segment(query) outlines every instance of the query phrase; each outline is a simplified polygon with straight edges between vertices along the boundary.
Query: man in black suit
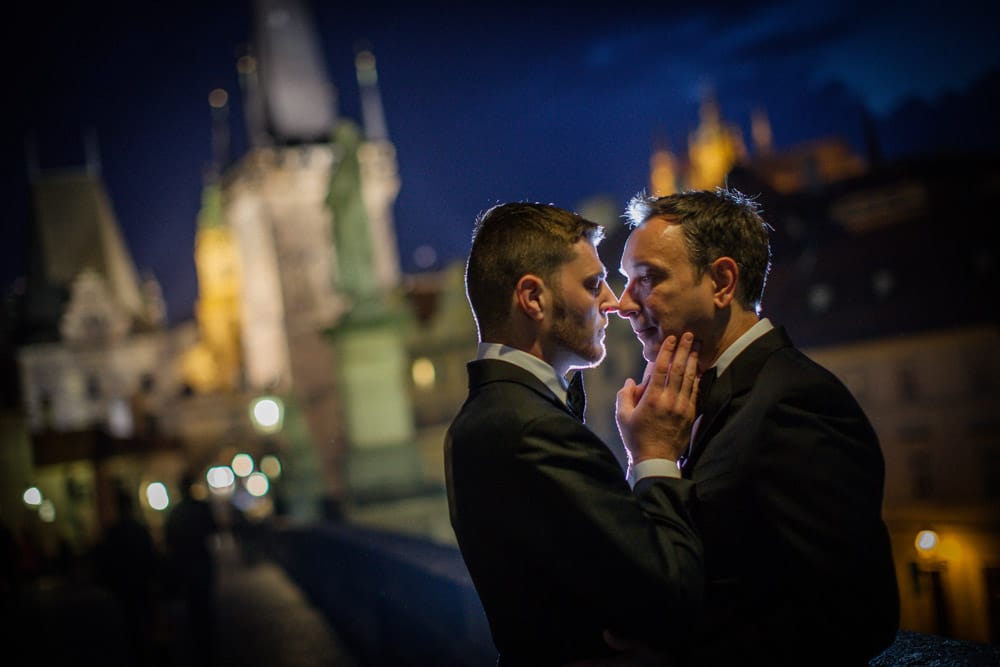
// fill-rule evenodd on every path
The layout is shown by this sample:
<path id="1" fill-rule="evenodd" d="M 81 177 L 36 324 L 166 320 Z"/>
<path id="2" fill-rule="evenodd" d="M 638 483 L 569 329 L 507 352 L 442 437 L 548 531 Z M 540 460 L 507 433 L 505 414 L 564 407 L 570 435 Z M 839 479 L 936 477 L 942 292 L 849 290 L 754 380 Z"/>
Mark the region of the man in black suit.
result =
<path id="1" fill-rule="evenodd" d="M 569 384 L 564 377 L 570 370 L 595 366 L 604 358 L 604 333 L 609 313 L 618 307 L 596 249 L 603 229 L 575 214 L 547 204 L 511 203 L 493 207 L 478 218 L 466 274 L 467 293 L 481 337 L 478 358 L 468 364 L 470 395 L 449 429 L 445 445 L 445 469 L 451 520 L 462 554 L 487 615 L 501 665 L 555 665 L 602 660 L 614 653 L 603 639 L 605 629 L 675 656 L 682 656 L 700 606 L 704 577 L 700 543 L 692 528 L 687 508 L 689 480 L 652 478 L 631 488 L 611 451 L 583 422 L 583 400 L 577 393 L 579 372 Z M 692 336 L 670 338 L 649 370 L 646 391 L 627 421 L 633 441 L 655 440 L 675 457 L 687 446 L 694 415 L 697 357 Z M 665 415 L 658 421 L 649 417 L 656 409 Z"/>
<path id="2" fill-rule="evenodd" d="M 625 440 L 631 454 L 630 481 L 680 474 L 694 483 L 693 517 L 704 544 L 706 569 L 705 612 L 693 653 L 694 665 L 864 665 L 893 641 L 899 623 L 898 591 L 886 528 L 881 517 L 885 467 L 876 434 L 855 399 L 837 378 L 795 349 L 784 330 L 757 316 L 771 259 L 767 228 L 755 202 L 734 191 L 720 189 L 655 197 L 635 196 L 628 211 L 633 228 L 623 251 L 620 270 L 629 279 L 620 299 L 619 314 L 629 319 L 648 359 L 654 359 L 664 338 L 692 331 L 700 344 L 701 388 L 692 444 L 677 464 L 670 444 L 658 448 L 643 440 Z M 628 417 L 640 392 L 628 381 L 618 396 L 618 417 Z"/>

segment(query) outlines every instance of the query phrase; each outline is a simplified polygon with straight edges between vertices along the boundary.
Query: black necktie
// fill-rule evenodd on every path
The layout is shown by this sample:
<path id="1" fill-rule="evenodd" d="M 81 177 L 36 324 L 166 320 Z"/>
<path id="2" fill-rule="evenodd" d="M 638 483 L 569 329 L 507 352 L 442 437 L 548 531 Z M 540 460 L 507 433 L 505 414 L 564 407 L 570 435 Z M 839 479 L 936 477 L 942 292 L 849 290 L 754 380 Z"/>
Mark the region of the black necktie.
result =
<path id="1" fill-rule="evenodd" d="M 703 373 L 700 378 L 696 403 L 696 416 L 702 415 L 705 411 L 708 401 L 709 395 L 716 378 L 716 368 L 712 367 Z"/>
<path id="2" fill-rule="evenodd" d="M 586 402 L 586 398 L 583 383 L 583 378 L 582 371 L 577 371 L 572 377 L 568 386 L 566 403 L 569 409 L 581 422 L 585 421 L 584 416 Z"/>

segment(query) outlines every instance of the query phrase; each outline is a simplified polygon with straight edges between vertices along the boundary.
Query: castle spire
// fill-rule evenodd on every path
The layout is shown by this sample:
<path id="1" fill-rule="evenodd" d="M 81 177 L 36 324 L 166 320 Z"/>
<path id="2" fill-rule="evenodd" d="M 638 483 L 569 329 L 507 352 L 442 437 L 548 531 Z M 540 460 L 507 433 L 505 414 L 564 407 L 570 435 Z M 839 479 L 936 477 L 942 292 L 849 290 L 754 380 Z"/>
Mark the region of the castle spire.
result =
<path id="1" fill-rule="evenodd" d="M 388 133 L 379 89 L 375 57 L 369 48 L 362 48 L 357 51 L 355 59 L 356 74 L 360 92 L 360 100 L 365 137 L 369 141 L 388 141 Z"/>
<path id="2" fill-rule="evenodd" d="M 277 144 L 289 144 L 327 140 L 336 120 L 336 94 L 325 67 L 317 33 L 312 17 L 302 0 L 255 0 L 256 32 L 256 64 L 268 130 Z"/>

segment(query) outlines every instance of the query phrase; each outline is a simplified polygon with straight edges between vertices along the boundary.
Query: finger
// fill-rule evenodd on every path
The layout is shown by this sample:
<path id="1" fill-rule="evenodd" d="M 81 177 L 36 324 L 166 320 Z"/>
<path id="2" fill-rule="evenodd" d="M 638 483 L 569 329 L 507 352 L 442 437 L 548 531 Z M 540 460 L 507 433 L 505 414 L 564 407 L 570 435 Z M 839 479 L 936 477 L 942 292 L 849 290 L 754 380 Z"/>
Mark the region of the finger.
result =
<path id="1" fill-rule="evenodd" d="M 667 387 L 672 390 L 676 394 L 681 392 L 683 381 L 686 374 L 686 369 L 694 341 L 694 335 L 690 332 L 685 332 L 680 338 L 675 349 L 671 366 L 671 372 L 667 379 Z"/>
<path id="2" fill-rule="evenodd" d="M 668 377 L 675 350 L 677 346 L 677 337 L 673 335 L 669 335 L 663 342 L 654 362 L 647 389 L 647 395 L 650 389 L 656 390 L 654 395 L 659 393 L 665 385 Z"/>
<path id="3" fill-rule="evenodd" d="M 699 383 L 698 366 L 699 350 L 700 346 L 697 342 L 693 345 L 684 368 L 683 377 L 678 397 L 688 401 L 684 411 L 691 411 L 696 403 Z"/>
<path id="4" fill-rule="evenodd" d="M 616 415 L 620 418 L 629 416 L 634 409 L 635 405 L 635 390 L 636 386 L 634 380 L 627 378 L 622 388 L 617 392 L 616 399 Z"/>
<path id="5" fill-rule="evenodd" d="M 655 360 L 651 362 L 647 362 L 644 371 L 642 380 L 640 384 L 644 387 L 648 384 L 649 380 L 652 375 L 655 368 Z"/>

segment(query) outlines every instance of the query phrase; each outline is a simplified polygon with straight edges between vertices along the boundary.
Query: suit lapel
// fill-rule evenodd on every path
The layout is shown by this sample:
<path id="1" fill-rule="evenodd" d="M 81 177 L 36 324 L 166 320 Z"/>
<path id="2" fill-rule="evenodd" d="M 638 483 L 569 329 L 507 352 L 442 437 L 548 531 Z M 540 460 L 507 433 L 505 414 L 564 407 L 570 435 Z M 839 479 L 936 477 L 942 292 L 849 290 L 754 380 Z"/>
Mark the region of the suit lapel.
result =
<path id="1" fill-rule="evenodd" d="M 577 419 L 562 400 L 558 397 L 540 380 L 530 372 L 514 364 L 505 361 L 493 359 L 481 359 L 468 362 L 469 386 L 470 398 L 483 387 L 494 382 L 512 382 L 523 386 L 538 394 L 551 402 L 563 411 Z"/>
<path id="2" fill-rule="evenodd" d="M 691 451 L 684 468 L 684 476 L 689 477 L 698 459 L 707 446 L 711 435 L 717 430 L 722 416 L 728 412 L 728 407 L 733 400 L 749 392 L 753 386 L 756 378 L 768 358 L 777 350 L 792 345 L 783 327 L 776 327 L 753 342 L 735 358 L 723 374 L 717 378 L 707 399 L 706 408 L 691 446 Z"/>

